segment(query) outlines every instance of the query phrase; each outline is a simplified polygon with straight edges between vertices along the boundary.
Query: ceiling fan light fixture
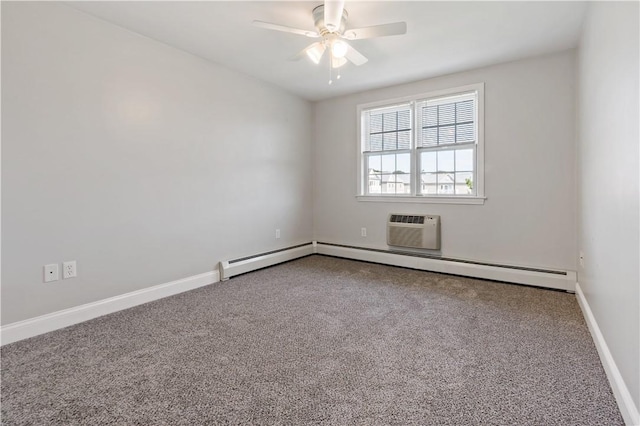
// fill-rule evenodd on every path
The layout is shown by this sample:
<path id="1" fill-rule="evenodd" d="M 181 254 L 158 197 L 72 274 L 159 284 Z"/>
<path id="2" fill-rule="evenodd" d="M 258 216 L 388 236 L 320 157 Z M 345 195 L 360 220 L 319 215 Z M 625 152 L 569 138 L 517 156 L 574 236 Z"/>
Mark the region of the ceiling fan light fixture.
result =
<path id="1" fill-rule="evenodd" d="M 340 40 L 335 40 L 332 44 L 331 48 L 332 50 L 332 54 L 334 58 L 343 58 L 346 54 L 348 49 L 348 45 L 344 42 Z"/>
<path id="2" fill-rule="evenodd" d="M 316 64 L 320 64 L 319 63 L 324 53 L 325 49 L 325 47 L 323 43 L 317 42 L 319 43 L 315 43 L 309 47 L 306 51 L 306 53 L 310 60 Z"/>
<path id="3" fill-rule="evenodd" d="M 348 62 L 346 58 L 343 57 L 339 58 L 334 56 L 332 60 L 332 68 L 337 68 L 341 67 L 347 63 Z"/>

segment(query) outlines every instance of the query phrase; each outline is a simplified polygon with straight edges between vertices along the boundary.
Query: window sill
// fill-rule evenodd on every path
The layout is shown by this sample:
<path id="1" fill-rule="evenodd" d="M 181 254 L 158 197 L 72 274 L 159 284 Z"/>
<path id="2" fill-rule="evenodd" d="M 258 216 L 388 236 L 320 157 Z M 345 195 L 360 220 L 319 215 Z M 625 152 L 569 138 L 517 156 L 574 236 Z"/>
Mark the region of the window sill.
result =
<path id="1" fill-rule="evenodd" d="M 478 205 L 483 205 L 487 197 L 474 196 L 472 197 L 453 197 L 439 196 L 435 197 L 419 196 L 390 196 L 368 195 L 358 195 L 356 197 L 357 201 L 372 202 L 412 203 L 433 204 L 455 204 Z"/>

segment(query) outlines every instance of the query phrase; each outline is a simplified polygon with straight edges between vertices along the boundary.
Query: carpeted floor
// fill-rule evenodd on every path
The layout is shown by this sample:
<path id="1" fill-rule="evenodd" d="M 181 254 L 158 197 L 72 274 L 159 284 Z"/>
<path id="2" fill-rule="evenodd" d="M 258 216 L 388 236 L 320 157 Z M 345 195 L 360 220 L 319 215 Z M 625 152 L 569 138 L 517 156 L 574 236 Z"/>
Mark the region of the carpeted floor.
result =
<path id="1" fill-rule="evenodd" d="M 337 259 L 315 255 L 246 275 L 2 347 L 2 425 L 97 424 L 182 425 L 212 424 L 507 425 L 619 425 L 623 422 L 574 295 L 565 293 Z"/>

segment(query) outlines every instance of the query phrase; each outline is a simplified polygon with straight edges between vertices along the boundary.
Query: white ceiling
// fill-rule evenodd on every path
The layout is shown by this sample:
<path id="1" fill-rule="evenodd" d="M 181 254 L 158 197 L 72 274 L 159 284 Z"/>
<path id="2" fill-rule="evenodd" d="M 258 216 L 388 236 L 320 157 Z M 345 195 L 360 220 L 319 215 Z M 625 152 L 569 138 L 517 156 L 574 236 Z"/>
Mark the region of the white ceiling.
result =
<path id="1" fill-rule="evenodd" d="M 70 2 L 66 4 L 112 23 L 264 81 L 269 82 L 308 100 L 317 100 L 471 69 L 479 67 L 567 49 L 577 46 L 586 2 L 508 2 L 346 1 L 345 7 L 349 14 L 347 28 L 356 28 L 405 20 L 408 28 L 407 35 L 352 41 L 352 45 L 369 58 L 369 62 L 359 67 L 349 64 L 341 68 L 342 79 L 328 86 L 328 62 L 315 65 L 306 59 L 295 62 L 288 59 L 315 40 L 302 36 L 257 28 L 250 23 L 255 19 L 305 29 L 314 30 L 311 10 L 323 1 L 194 1 L 122 1 Z"/>

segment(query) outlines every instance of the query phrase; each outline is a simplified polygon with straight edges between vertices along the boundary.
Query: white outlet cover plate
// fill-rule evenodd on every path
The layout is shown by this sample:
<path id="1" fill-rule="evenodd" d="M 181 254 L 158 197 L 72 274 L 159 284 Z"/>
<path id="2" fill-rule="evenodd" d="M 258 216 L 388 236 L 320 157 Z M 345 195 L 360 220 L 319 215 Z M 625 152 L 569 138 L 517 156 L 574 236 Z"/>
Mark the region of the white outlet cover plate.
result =
<path id="1" fill-rule="evenodd" d="M 63 263 L 63 279 L 72 278 L 77 276 L 77 272 L 76 261 L 69 261 Z"/>
<path id="2" fill-rule="evenodd" d="M 59 280 L 59 269 L 58 264 L 49 264 L 44 266 L 44 282 L 50 282 Z"/>

